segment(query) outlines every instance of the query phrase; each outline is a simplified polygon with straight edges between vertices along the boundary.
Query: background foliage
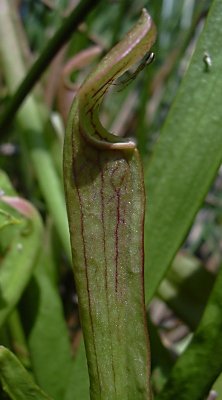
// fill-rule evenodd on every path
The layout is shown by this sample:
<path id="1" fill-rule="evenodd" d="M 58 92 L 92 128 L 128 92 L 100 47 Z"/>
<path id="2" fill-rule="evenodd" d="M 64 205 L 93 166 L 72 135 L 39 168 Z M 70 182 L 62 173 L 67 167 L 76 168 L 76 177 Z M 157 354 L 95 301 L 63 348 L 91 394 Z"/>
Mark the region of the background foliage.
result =
<path id="1" fill-rule="evenodd" d="M 205 399 L 214 385 L 220 397 L 222 360 L 220 341 L 222 319 L 221 308 L 222 298 L 220 265 L 222 248 L 221 243 L 221 113 L 220 109 L 222 88 L 220 73 L 222 66 L 221 46 L 222 32 L 220 16 L 222 11 L 220 1 L 170 0 L 129 2 L 125 0 L 117 1 L 96 2 L 92 12 L 87 7 L 87 1 L 80 2 L 85 8 L 84 14 L 72 29 L 73 33 L 49 66 L 41 74 L 37 84 L 15 115 L 9 106 L 17 87 L 53 40 L 55 34 L 76 5 L 76 1 L 16 1 L 1 2 L 0 15 L 0 31 L 2 39 L 0 46 L 0 120 L 1 124 L 0 165 L 0 189 L 7 195 L 19 196 L 19 203 L 12 206 L 2 200 L 0 206 L 0 343 L 13 351 L 25 368 L 15 379 L 26 382 L 33 376 L 37 398 L 70 399 L 88 399 L 88 379 L 77 309 L 77 300 L 71 272 L 69 240 L 64 201 L 61 166 L 64 129 L 68 110 L 76 89 L 95 62 L 124 35 L 137 19 L 142 7 L 147 7 L 157 26 L 158 37 L 155 47 L 156 61 L 120 91 L 116 85 L 107 97 L 100 117 L 107 129 L 124 136 L 135 136 L 143 159 L 147 200 L 147 210 L 145 228 L 145 287 L 152 353 L 152 372 L 153 390 L 157 399 Z M 11 371 L 21 367 L 7 350 L 0 349 L 0 367 L 2 386 L 11 398 L 22 399 L 19 394 L 10 393 L 7 387 L 17 386 Z M 74 58 L 79 53 L 82 61 Z M 72 63 L 71 69 L 67 64 L 69 59 Z M 91 55 L 91 46 L 96 46 Z"/>

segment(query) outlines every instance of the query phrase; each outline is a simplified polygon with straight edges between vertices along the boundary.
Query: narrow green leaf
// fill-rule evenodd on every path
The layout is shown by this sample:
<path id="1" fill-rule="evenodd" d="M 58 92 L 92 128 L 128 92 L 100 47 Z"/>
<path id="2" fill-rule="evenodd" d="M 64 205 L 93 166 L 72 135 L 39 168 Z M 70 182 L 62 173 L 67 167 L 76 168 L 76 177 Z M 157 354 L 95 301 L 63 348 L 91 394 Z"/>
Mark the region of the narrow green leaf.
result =
<path id="1" fill-rule="evenodd" d="M 80 313 L 86 348 L 90 379 L 90 399 L 150 399 L 150 360 L 144 304 L 143 275 L 143 243 L 144 197 L 143 176 L 139 156 L 134 141 L 121 139 L 109 133 L 102 127 L 98 117 L 99 106 L 106 91 L 113 82 L 147 53 L 155 40 L 155 28 L 148 13 L 144 10 L 137 24 L 119 44 L 112 49 L 81 87 L 71 110 L 65 142 L 64 155 L 64 165 L 65 185 L 70 228 L 75 279 L 79 297 Z"/>
<path id="2" fill-rule="evenodd" d="M 195 334 L 190 344 L 183 354 L 182 354 L 173 368 L 169 379 L 156 400 L 170 400 L 174 399 L 187 400 L 199 400 L 205 398 L 208 394 L 214 382 L 221 372 L 222 368 L 222 348 L 221 343 L 222 321 L 222 269 L 221 269 L 204 313 L 203 317 Z"/>
<path id="3" fill-rule="evenodd" d="M 67 326 L 64 318 L 62 306 L 57 287 L 52 282 L 48 273 L 49 255 L 44 248 L 42 253 L 22 302 L 22 317 L 27 334 L 27 339 L 33 371 L 35 377 L 39 385 L 51 396 L 56 400 L 64 399 L 64 394 L 69 381 L 70 374 L 73 363 L 70 343 Z"/>
<path id="4" fill-rule="evenodd" d="M 148 301 L 151 299 L 179 247 L 184 239 L 197 211 L 201 205 L 214 178 L 221 161 L 222 136 L 221 132 L 222 116 L 221 112 L 222 86 L 221 72 L 222 68 L 222 55 L 221 51 L 222 33 L 222 26 L 220 18 L 222 11 L 222 4 L 220 0 L 216 0 L 212 4 L 209 16 L 188 70 L 185 76 L 177 96 L 169 114 L 149 165 L 146 172 L 145 183 L 148 193 L 148 217 L 145 223 L 145 248 L 147 252 L 145 271 L 146 271 L 146 297 Z M 203 60 L 205 52 L 209 53 L 213 65 L 207 69 Z"/>
<path id="5" fill-rule="evenodd" d="M 12 400 L 51 400 L 34 382 L 31 377 L 22 365 L 14 355 L 14 354 L 4 347 L 0 345 L 0 379 L 3 389 Z"/>
<path id="6" fill-rule="evenodd" d="M 1 205 L 5 203 L 19 212 L 22 217 L 19 227 L 10 244 L 10 247 L 7 253 L 1 262 L 0 275 L 0 327 L 3 323 L 19 300 L 33 272 L 38 254 L 40 246 L 42 234 L 42 225 L 41 220 L 37 212 L 32 205 L 25 200 L 18 197 L 2 196 L 0 200 Z"/>
<path id="7" fill-rule="evenodd" d="M 72 366 L 70 372 L 70 378 L 66 388 L 66 392 L 63 400 L 89 400 L 89 378 L 87 366 L 85 349 L 83 340 L 82 340 L 79 347 Z"/>

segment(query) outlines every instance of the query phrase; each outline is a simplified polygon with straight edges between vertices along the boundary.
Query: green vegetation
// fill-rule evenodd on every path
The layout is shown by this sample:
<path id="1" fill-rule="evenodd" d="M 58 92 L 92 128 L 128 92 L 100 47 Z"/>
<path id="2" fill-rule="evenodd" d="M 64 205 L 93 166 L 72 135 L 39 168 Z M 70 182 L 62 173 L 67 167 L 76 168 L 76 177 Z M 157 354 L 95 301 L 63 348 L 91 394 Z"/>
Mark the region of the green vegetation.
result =
<path id="1" fill-rule="evenodd" d="M 222 354 L 220 339 L 222 326 L 221 227 L 221 158 L 222 138 L 221 134 L 222 58 L 220 49 L 222 40 L 221 1 L 136 1 L 80 1 L 76 7 L 72 1 L 54 2 L 50 0 L 26 1 L 1 0 L 0 9 L 0 70 L 0 373 L 0 398 L 20 400 L 37 399 L 69 400 L 130 399 L 151 399 L 162 400 L 201 400 L 214 398 L 214 389 L 221 398 Z M 72 258 L 64 192 L 64 185 L 71 233 Z M 144 291 L 143 286 L 143 222 L 145 210 L 144 236 Z M 66 130 L 63 177 L 63 142 Z M 146 13 L 144 7 L 149 11 L 157 31 Z M 151 353 L 147 341 L 147 325 L 149 333 Z M 140 161 L 135 141 L 141 155 Z M 145 198 L 142 169 L 144 173 Z M 75 285 L 72 272 L 73 261 Z M 82 339 L 81 324 L 85 343 Z"/>

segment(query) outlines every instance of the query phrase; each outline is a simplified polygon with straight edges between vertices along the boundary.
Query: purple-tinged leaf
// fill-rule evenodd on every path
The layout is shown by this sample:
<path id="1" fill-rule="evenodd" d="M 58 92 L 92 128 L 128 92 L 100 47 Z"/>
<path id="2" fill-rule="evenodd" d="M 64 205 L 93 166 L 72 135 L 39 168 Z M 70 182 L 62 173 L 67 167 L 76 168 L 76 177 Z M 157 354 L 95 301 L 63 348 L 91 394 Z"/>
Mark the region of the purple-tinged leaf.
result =
<path id="1" fill-rule="evenodd" d="M 156 32 L 154 24 L 144 9 L 142 15 L 135 27 L 103 59 L 79 90 L 70 113 L 64 148 L 64 178 L 70 229 L 74 271 L 79 300 L 81 321 L 83 330 L 90 378 L 90 399 L 150 399 L 150 358 L 144 301 L 143 274 L 143 253 L 144 206 L 145 202 L 143 176 L 139 155 L 134 141 L 118 138 L 105 130 L 98 119 L 99 107 L 104 95 L 112 83 L 128 69 L 143 58 L 155 41 Z"/>

